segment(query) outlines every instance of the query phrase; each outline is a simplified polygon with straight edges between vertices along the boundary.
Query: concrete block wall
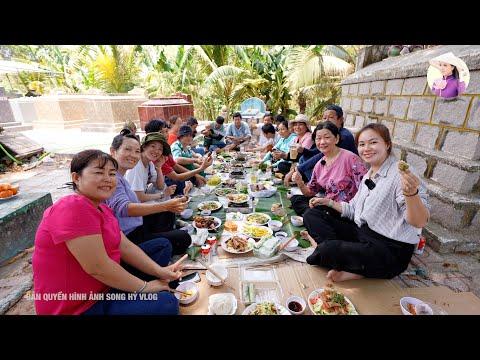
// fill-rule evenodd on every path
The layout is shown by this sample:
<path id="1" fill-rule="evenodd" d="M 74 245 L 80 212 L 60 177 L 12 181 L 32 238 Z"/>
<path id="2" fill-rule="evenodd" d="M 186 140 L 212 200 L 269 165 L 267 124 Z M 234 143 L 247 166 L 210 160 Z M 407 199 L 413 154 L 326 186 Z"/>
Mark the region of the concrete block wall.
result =
<path id="1" fill-rule="evenodd" d="M 427 184 L 430 195 L 432 228 L 440 228 L 449 235 L 448 247 L 442 243 L 442 236 L 426 229 L 426 233 L 431 239 L 432 245 L 440 251 L 480 251 L 480 199 L 480 46 L 458 46 L 450 45 L 436 47 L 399 57 L 384 60 L 361 69 L 343 81 L 341 102 L 345 115 L 345 126 L 355 132 L 367 123 L 374 122 L 382 123 L 389 128 L 394 144 L 394 153 L 411 164 Z M 470 82 L 465 93 L 453 100 L 448 100 L 435 96 L 429 88 L 426 76 L 429 59 L 451 50 L 465 61 L 470 70 Z M 457 239 L 452 243 L 451 238 Z"/>
<path id="2" fill-rule="evenodd" d="M 142 96 L 131 95 L 125 96 L 103 95 L 59 95 L 57 96 L 46 96 L 16 99 L 10 100 L 19 109 L 18 114 L 21 114 L 21 120 L 25 123 L 31 123 L 35 129 L 45 129 L 53 128 L 60 129 L 81 128 L 82 131 L 106 132 L 120 130 L 125 122 L 128 120 L 135 122 L 139 127 L 139 119 L 137 107 L 147 100 Z"/>

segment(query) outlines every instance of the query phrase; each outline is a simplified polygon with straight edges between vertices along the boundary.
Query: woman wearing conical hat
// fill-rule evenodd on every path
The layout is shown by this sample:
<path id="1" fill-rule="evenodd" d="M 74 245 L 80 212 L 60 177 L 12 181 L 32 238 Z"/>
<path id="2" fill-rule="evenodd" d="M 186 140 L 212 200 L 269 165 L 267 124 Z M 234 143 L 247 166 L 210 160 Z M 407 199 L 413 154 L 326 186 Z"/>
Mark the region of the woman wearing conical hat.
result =
<path id="1" fill-rule="evenodd" d="M 446 98 L 453 98 L 462 94 L 465 90 L 466 86 L 464 81 L 462 81 L 463 76 L 468 70 L 464 62 L 453 54 L 452 52 L 448 52 L 430 60 L 429 63 L 440 71 L 443 77 L 434 80 L 432 90 L 437 95 Z"/>

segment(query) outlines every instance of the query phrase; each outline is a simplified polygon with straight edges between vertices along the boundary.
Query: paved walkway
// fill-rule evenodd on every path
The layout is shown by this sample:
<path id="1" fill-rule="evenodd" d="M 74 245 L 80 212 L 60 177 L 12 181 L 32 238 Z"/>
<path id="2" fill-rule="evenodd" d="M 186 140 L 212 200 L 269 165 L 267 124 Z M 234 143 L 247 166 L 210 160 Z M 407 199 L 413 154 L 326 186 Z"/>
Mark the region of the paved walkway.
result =
<path id="1" fill-rule="evenodd" d="M 471 291 L 480 297 L 480 254 L 456 254 L 442 255 L 437 253 L 427 246 L 424 254 L 413 257 L 410 265 L 406 272 L 394 279 L 402 287 L 419 287 L 441 285 L 446 286 L 457 292 Z M 3 264 L 0 268 L 0 303 L 6 299 L 12 299 L 7 314 L 34 314 L 33 302 L 26 299 L 25 291 L 32 286 L 31 252 L 26 252 L 10 264 Z M 59 188 L 70 180 L 69 169 L 69 161 L 57 159 L 49 164 L 43 164 L 36 168 L 28 171 L 8 173 L 0 176 L 0 182 L 18 182 L 21 188 L 36 187 L 50 191 L 54 202 L 72 190 Z"/>

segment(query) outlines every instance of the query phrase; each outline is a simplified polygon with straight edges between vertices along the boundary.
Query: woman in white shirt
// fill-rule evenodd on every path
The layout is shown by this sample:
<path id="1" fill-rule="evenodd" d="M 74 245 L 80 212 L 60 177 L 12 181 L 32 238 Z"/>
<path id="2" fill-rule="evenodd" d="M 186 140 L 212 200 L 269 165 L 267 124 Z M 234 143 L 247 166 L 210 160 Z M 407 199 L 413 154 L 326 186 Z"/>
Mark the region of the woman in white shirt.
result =
<path id="1" fill-rule="evenodd" d="M 350 202 L 339 202 L 324 198 L 313 197 L 310 201 L 310 209 L 304 213 L 304 223 L 310 235 L 318 245 L 312 254 L 306 259 L 310 265 L 319 265 L 331 269 L 326 276 L 332 281 L 340 281 L 363 278 L 392 278 L 400 274 L 407 268 L 418 240 L 418 230 L 427 224 L 429 217 L 426 189 L 414 173 L 413 169 L 400 170 L 396 159 L 391 153 L 392 144 L 388 128 L 381 124 L 372 123 L 367 125 L 356 134 L 356 141 L 360 157 L 371 166 L 363 178 L 358 191 Z M 335 209 L 342 217 L 335 216 L 334 212 L 329 211 L 328 207 Z"/>
<path id="2" fill-rule="evenodd" d="M 131 169 L 126 171 L 125 178 L 141 203 L 154 200 L 160 200 L 164 198 L 168 198 L 175 193 L 176 185 L 166 187 L 163 174 L 161 168 L 165 161 L 166 157 L 170 155 L 171 151 L 165 137 L 159 133 L 151 133 L 146 135 L 141 144 L 141 157 L 137 164 Z M 172 242 L 173 254 L 183 254 L 191 243 L 191 239 L 188 233 L 184 231 L 174 229 L 176 217 L 174 212 L 167 211 L 163 211 L 152 214 L 143 216 L 143 222 L 144 228 L 147 233 L 166 238 Z M 159 191 L 152 194 L 146 193 L 149 184 L 154 184 Z"/>

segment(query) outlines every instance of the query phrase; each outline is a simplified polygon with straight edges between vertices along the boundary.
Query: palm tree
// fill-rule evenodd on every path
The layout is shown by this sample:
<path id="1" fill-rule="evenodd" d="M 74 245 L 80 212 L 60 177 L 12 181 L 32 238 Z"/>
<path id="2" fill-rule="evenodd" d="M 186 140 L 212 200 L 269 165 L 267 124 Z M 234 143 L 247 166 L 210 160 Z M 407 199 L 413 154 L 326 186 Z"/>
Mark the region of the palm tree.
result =
<path id="1" fill-rule="evenodd" d="M 297 103 L 300 109 L 306 112 L 308 100 L 314 100 L 311 109 L 311 116 L 316 116 L 322 111 L 324 106 L 331 102 L 337 102 L 338 91 L 341 79 L 354 71 L 354 65 L 355 59 L 353 50 L 340 45 L 313 45 L 311 46 L 292 46 L 288 48 L 287 63 L 289 88 L 297 93 Z"/>

